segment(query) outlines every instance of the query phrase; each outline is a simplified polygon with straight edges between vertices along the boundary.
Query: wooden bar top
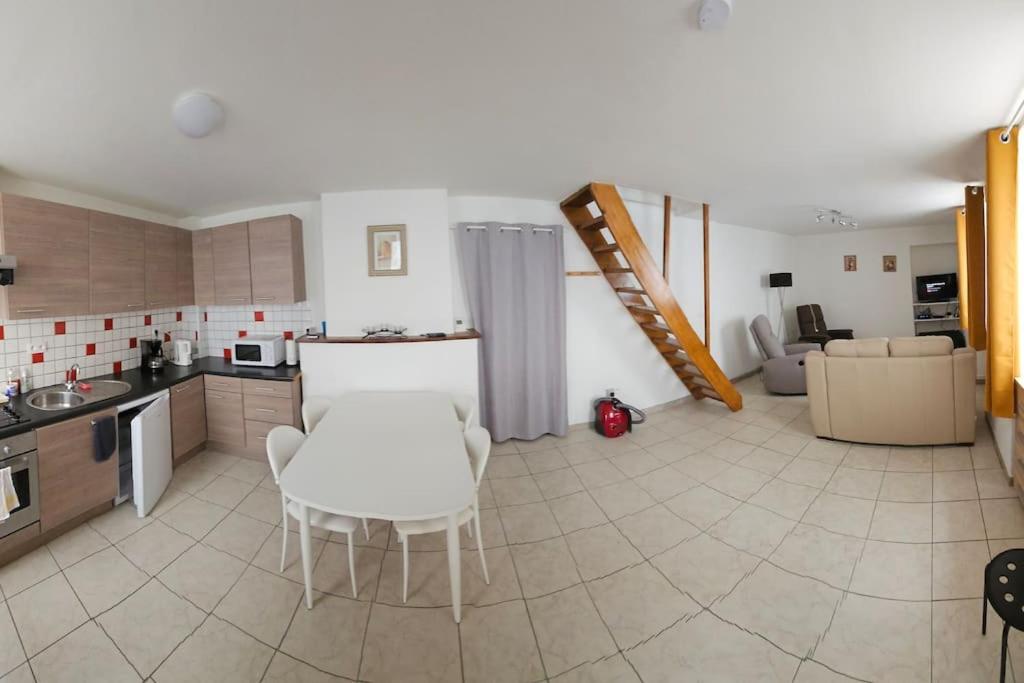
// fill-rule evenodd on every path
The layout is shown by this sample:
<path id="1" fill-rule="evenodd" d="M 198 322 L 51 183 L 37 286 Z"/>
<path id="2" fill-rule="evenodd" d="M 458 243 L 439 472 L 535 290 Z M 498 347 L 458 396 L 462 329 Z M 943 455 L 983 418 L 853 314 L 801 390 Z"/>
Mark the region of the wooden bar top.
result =
<path id="1" fill-rule="evenodd" d="M 429 342 L 441 342 L 451 340 L 460 340 L 477 339 L 482 336 L 474 328 L 463 332 L 448 333 L 443 337 L 428 337 L 421 335 L 415 335 L 395 337 L 372 337 L 352 336 L 342 337 L 320 336 L 316 337 L 304 336 L 296 340 L 300 343 L 354 344 L 383 344 Z"/>

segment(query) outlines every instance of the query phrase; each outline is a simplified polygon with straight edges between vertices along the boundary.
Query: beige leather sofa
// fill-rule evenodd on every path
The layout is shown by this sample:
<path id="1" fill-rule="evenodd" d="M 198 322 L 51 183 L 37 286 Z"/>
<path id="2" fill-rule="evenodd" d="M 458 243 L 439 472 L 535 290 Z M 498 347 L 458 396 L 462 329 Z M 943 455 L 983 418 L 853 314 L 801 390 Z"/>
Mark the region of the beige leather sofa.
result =
<path id="1" fill-rule="evenodd" d="M 954 349 L 949 337 L 928 336 L 887 339 L 832 340 L 820 351 L 809 351 L 804 358 L 811 418 L 815 432 L 820 437 L 863 443 L 905 445 L 965 444 L 974 443 L 976 414 L 976 354 L 972 348 Z"/>

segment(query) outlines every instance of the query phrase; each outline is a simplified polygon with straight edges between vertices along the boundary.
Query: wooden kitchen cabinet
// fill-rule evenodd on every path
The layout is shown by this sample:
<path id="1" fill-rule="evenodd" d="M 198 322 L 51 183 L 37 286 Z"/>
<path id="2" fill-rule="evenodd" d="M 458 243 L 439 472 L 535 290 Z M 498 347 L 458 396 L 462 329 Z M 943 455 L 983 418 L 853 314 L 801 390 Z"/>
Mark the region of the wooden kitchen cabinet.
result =
<path id="1" fill-rule="evenodd" d="M 145 282 L 146 304 L 147 309 L 172 307 L 176 305 L 177 295 L 177 229 L 169 226 L 145 222 Z"/>
<path id="2" fill-rule="evenodd" d="M 243 449 L 245 445 L 245 429 L 242 398 L 241 394 L 211 388 L 207 386 L 205 393 L 207 430 L 208 439 L 214 447 Z"/>
<path id="3" fill-rule="evenodd" d="M 248 225 L 249 250 L 251 269 L 252 304 L 289 304 L 306 300 L 302 222 L 292 214 L 250 221 Z"/>
<path id="4" fill-rule="evenodd" d="M 198 306 L 215 305 L 215 294 L 214 267 L 213 252 L 213 238 L 212 229 L 194 231 L 191 236 L 192 242 L 192 255 L 194 290 L 194 304 Z"/>
<path id="5" fill-rule="evenodd" d="M 89 214 L 89 259 L 90 279 L 89 292 L 91 301 L 90 310 L 94 313 L 141 311 L 145 305 L 145 223 L 140 220 L 92 210 Z"/>
<path id="6" fill-rule="evenodd" d="M 2 223 L 2 253 L 17 256 L 14 285 L 0 288 L 0 319 L 17 319 L 63 315 L 84 315 L 90 313 L 90 223 L 88 210 L 26 197 L 5 194 L 0 196 L 0 219 Z"/>
<path id="7" fill-rule="evenodd" d="M 218 227 L 212 229 L 215 304 L 220 305 L 244 305 L 252 303 L 248 223 L 238 223 Z"/>
<path id="8" fill-rule="evenodd" d="M 94 456 L 92 422 L 107 417 L 116 417 L 117 408 L 111 408 L 37 429 L 41 532 L 45 532 L 104 503 L 111 503 L 118 493 L 118 456 L 117 452 L 104 462 L 96 462 Z"/>
<path id="9" fill-rule="evenodd" d="M 176 267 L 176 302 L 178 306 L 184 306 L 195 305 L 195 295 L 194 276 L 192 231 L 177 228 L 176 235 L 177 254 Z"/>
<path id="10" fill-rule="evenodd" d="M 174 463 L 194 452 L 207 440 L 207 423 L 204 379 L 202 375 L 176 385 L 170 389 L 171 426 L 172 438 L 172 451 Z"/>

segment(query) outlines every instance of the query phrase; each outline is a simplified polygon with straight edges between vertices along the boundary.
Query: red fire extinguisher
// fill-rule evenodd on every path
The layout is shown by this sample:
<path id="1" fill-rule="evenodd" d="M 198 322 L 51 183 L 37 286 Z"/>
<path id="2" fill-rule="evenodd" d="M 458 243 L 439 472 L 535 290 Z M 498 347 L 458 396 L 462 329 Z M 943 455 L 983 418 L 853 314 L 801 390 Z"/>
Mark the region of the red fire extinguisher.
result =
<path id="1" fill-rule="evenodd" d="M 632 431 L 633 424 L 642 424 L 646 418 L 645 413 L 639 409 L 624 403 L 615 398 L 614 392 L 609 392 L 608 396 L 599 399 L 594 403 L 595 413 L 595 431 L 609 438 L 619 437 L 627 431 Z M 634 420 L 634 414 L 637 416 Z"/>

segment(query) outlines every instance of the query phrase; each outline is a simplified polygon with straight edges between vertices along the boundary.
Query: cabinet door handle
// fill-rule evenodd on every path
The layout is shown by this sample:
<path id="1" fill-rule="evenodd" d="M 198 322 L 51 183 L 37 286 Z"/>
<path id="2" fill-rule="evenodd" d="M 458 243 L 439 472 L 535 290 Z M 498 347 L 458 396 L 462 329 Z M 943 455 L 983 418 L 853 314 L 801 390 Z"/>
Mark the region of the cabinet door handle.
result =
<path id="1" fill-rule="evenodd" d="M 255 388 L 257 391 L 266 392 L 273 392 L 276 390 L 272 388 L 262 387 L 257 387 Z"/>
<path id="2" fill-rule="evenodd" d="M 268 437 L 264 436 L 259 436 L 258 435 L 257 440 L 266 441 Z"/>
<path id="3" fill-rule="evenodd" d="M 17 309 L 16 313 L 33 313 L 44 312 L 48 309 L 42 308 L 35 308 L 33 309 Z"/>
<path id="4" fill-rule="evenodd" d="M 272 413 L 276 413 L 277 411 L 272 409 L 260 408 L 256 408 L 255 411 L 257 412 Z"/>
<path id="5" fill-rule="evenodd" d="M 256 296 L 255 301 L 272 301 L 276 300 L 276 297 L 257 297 Z"/>
<path id="6" fill-rule="evenodd" d="M 142 307 L 145 305 L 142 303 L 137 303 L 133 304 L 127 304 L 128 309 L 129 308 Z"/>
<path id="7" fill-rule="evenodd" d="M 216 394 L 211 393 L 210 396 L 217 399 L 224 399 L 224 396 Z"/>

